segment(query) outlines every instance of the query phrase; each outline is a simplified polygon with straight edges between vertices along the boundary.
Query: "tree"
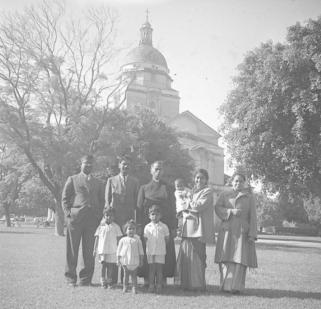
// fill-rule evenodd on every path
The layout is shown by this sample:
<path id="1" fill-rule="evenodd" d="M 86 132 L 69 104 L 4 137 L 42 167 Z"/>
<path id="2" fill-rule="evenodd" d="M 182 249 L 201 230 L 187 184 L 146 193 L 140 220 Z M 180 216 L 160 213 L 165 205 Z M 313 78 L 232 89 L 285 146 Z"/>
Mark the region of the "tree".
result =
<path id="1" fill-rule="evenodd" d="M 309 222 L 311 222 L 316 225 L 319 229 L 320 231 L 321 223 L 321 202 L 319 197 L 314 197 L 316 198 L 309 197 L 303 201 L 304 207 L 305 210 L 308 216 Z"/>
<path id="2" fill-rule="evenodd" d="M 0 25 L 0 142 L 14 145 L 27 159 L 43 184 L 51 194 L 55 203 L 56 223 L 56 234 L 63 235 L 64 217 L 61 206 L 61 193 L 64 182 L 79 166 L 79 160 L 82 155 L 90 153 L 95 155 L 100 171 L 104 171 L 109 159 L 114 156 L 130 152 L 147 169 L 147 161 L 164 158 L 170 163 L 178 159 L 182 153 L 173 133 L 163 124 L 150 116 L 150 124 L 146 121 L 118 112 L 125 98 L 120 101 L 118 105 L 111 108 L 113 94 L 118 91 L 124 93 L 136 76 L 129 75 L 127 81 L 122 80 L 114 84 L 104 72 L 108 72 L 108 66 L 115 55 L 114 38 L 115 16 L 108 8 L 90 9 L 77 21 L 66 15 L 64 6 L 58 1 L 50 2 L 44 1 L 37 8 L 29 7 L 22 12 L 3 13 Z M 188 175 L 188 156 L 183 154 L 180 170 L 185 169 L 184 173 Z M 158 137 L 163 138 L 158 145 L 156 141 Z M 152 131 L 147 135 L 146 130 Z"/>
<path id="3" fill-rule="evenodd" d="M 274 200 L 266 196 L 268 195 L 261 193 L 260 194 L 256 194 L 257 206 L 258 227 L 277 226 L 281 226 L 282 224 L 283 218 L 284 218 L 278 202 L 277 200 Z"/>
<path id="4" fill-rule="evenodd" d="M 184 178 L 187 182 L 191 180 L 191 174 L 194 168 L 193 161 L 186 150 L 182 149 L 176 134 L 173 129 L 164 124 L 155 114 L 147 110 L 143 110 L 134 115 L 130 114 L 125 111 L 113 111 L 106 113 L 106 123 L 97 142 L 96 154 L 99 167 L 99 170 L 104 170 L 106 173 L 106 169 L 111 162 L 114 162 L 117 157 L 125 155 L 130 158 L 132 162 L 133 174 L 139 179 L 141 183 L 146 183 L 150 178 L 150 164 L 157 160 L 161 160 L 165 162 L 166 177 L 168 182 L 173 183 L 174 179 L 178 177 Z M 93 118 L 92 123 L 96 123 Z"/>
<path id="5" fill-rule="evenodd" d="M 134 151 L 136 148 L 137 157 L 141 163 L 136 165 L 136 175 L 142 182 L 146 183 L 150 178 L 150 164 L 158 160 L 164 161 L 165 176 L 167 181 L 173 184 L 176 178 L 183 178 L 188 183 L 191 179 L 191 174 L 194 169 L 194 165 L 193 161 L 189 155 L 187 150 L 183 150 L 178 140 L 178 136 L 173 129 L 164 124 L 155 114 L 147 110 L 143 110 L 130 123 L 130 129 L 135 138 Z"/>
<path id="6" fill-rule="evenodd" d="M 114 41 L 114 32 L 115 16 L 108 8 L 90 9 L 78 20 L 73 20 L 66 15 L 64 5 L 58 1 L 50 2 L 44 1 L 37 8 L 29 7 L 22 12 L 3 12 L 1 17 L 0 32 L 0 139 L 15 145 L 23 153 L 55 200 L 56 220 L 56 234 L 63 235 L 64 218 L 61 206 L 61 191 L 63 183 L 82 154 L 95 152 L 95 144 L 105 123 L 105 115 L 109 107 L 109 97 L 120 85 L 112 85 L 103 72 L 115 54 Z M 88 114 L 100 114 L 99 121 L 93 125 L 88 123 Z"/>
<path id="7" fill-rule="evenodd" d="M 17 149 L 12 148 L 10 149 L 7 145 L 3 145 L 0 149 L 0 204 L 3 208 L 6 219 L 6 224 L 9 228 L 11 226 L 10 213 L 15 204 L 19 197 L 19 195 L 24 184 L 26 182 L 32 177 L 32 170 L 30 164 L 27 163 Z"/>
<path id="8" fill-rule="evenodd" d="M 33 177 L 26 181 L 23 185 L 20 192 L 19 197 L 16 201 L 16 207 L 14 210 L 16 214 L 40 217 L 47 216 L 48 208 L 55 210 L 55 205 L 54 200 L 48 189 L 43 184 L 38 177 Z"/>
<path id="9" fill-rule="evenodd" d="M 266 189 L 288 196 L 321 196 L 321 125 L 321 17 L 316 20 L 309 20 L 304 26 L 298 23 L 288 29 L 287 41 L 283 44 L 268 42 L 249 52 L 238 68 L 238 74 L 234 79 L 235 86 L 229 95 L 226 102 L 221 106 L 221 111 L 224 116 L 222 131 L 234 164 L 240 164 L 246 167 L 250 175 L 261 180 Z"/>

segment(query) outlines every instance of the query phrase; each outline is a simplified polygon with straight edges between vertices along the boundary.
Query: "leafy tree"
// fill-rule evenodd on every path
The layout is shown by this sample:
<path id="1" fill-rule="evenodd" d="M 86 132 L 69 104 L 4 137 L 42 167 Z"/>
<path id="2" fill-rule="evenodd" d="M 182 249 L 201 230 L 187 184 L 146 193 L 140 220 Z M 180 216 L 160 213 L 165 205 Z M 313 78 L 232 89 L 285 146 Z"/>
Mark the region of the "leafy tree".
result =
<path id="1" fill-rule="evenodd" d="M 121 81 L 117 84 L 112 83 L 103 72 L 107 72 L 116 50 L 113 44 L 114 40 L 115 16 L 108 8 L 90 9 L 77 21 L 66 15 L 64 6 L 58 1 L 44 1 L 37 8 L 29 7 L 21 12 L 2 12 L 0 27 L 0 142 L 15 145 L 19 152 L 23 154 L 54 199 L 56 218 L 56 234 L 63 235 L 64 217 L 61 206 L 61 193 L 66 177 L 72 174 L 79 165 L 78 161 L 83 154 L 90 153 L 94 154 L 102 177 L 111 158 L 123 153 L 132 153 L 138 162 L 147 169 L 147 164 L 157 159 L 165 159 L 174 172 L 173 164 L 180 163 L 179 171 L 186 175 L 190 166 L 188 161 L 189 157 L 181 151 L 173 132 L 155 118 L 148 116 L 138 119 L 118 111 L 121 105 L 110 107 L 113 93 L 129 86 L 135 77 L 130 75 L 127 82 Z M 24 191 L 21 198 L 27 200 L 31 197 Z M 34 187 L 28 183 L 30 191 Z"/>
<path id="2" fill-rule="evenodd" d="M 316 198 L 309 197 L 303 201 L 305 211 L 306 211 L 309 221 L 319 227 L 319 231 L 321 227 L 321 202 L 319 197 L 314 197 Z"/>
<path id="3" fill-rule="evenodd" d="M 0 205 L 1 205 L 6 218 L 6 226 L 11 227 L 10 214 L 15 204 L 19 197 L 22 188 L 25 182 L 26 182 L 30 179 L 32 175 L 32 171 L 31 167 L 22 156 L 17 149 L 10 148 L 6 145 L 2 145 L 0 149 Z"/>
<path id="4" fill-rule="evenodd" d="M 321 125 L 321 17 L 316 20 L 309 20 L 304 26 L 298 23 L 288 29 L 287 41 L 283 44 L 268 42 L 249 52 L 238 68 L 238 73 L 234 80 L 235 87 L 228 96 L 227 100 L 221 107 L 221 111 L 224 116 L 224 123 L 222 127 L 223 134 L 228 145 L 228 150 L 232 158 L 232 164 L 240 164 L 246 167 L 249 173 L 262 181 L 263 185 L 270 191 L 279 192 L 285 196 L 297 196 L 304 195 L 321 196 Z"/>
<path id="5" fill-rule="evenodd" d="M 137 115 L 129 114 L 125 111 L 110 111 L 106 116 L 106 123 L 97 142 L 97 151 L 96 153 L 99 169 L 105 171 L 109 164 L 114 161 L 117 157 L 125 155 L 130 158 L 132 162 L 133 174 L 139 179 L 141 183 L 146 183 L 150 178 L 150 164 L 157 160 L 162 160 L 165 164 L 165 172 L 166 180 L 171 183 L 178 177 L 182 177 L 187 181 L 191 181 L 191 173 L 194 167 L 193 162 L 187 151 L 181 148 L 176 134 L 173 129 L 164 124 L 155 114 L 147 110 L 141 110 Z"/>
<path id="6" fill-rule="evenodd" d="M 105 122 L 105 117 L 109 107 L 109 96 L 121 85 L 112 85 L 103 72 L 115 54 L 114 41 L 114 32 L 115 16 L 108 8 L 90 9 L 77 21 L 66 15 L 64 5 L 59 1 L 44 1 L 37 8 L 29 7 L 21 12 L 3 12 L 1 16 L 0 33 L 0 139 L 6 143 L 14 144 L 33 167 L 39 178 L 54 198 L 56 214 L 56 233 L 62 236 L 64 219 L 61 207 L 61 192 L 66 176 L 70 175 L 77 159 L 83 154 L 96 151 L 95 146 Z M 95 124 L 88 122 L 89 115 L 99 115 L 99 120 Z M 107 97 L 107 101 L 102 100 Z"/>
<path id="7" fill-rule="evenodd" d="M 40 216 L 47 216 L 47 208 L 55 209 L 55 204 L 51 194 L 48 190 L 39 179 L 38 177 L 34 177 L 29 180 L 23 184 L 20 192 L 19 197 L 16 202 L 17 207 L 15 209 L 15 213 L 19 214 L 35 216 L 39 217 Z"/>
<path id="8" fill-rule="evenodd" d="M 296 197 L 287 197 L 289 196 L 282 194 L 284 195 L 280 195 L 278 199 L 279 207 L 282 213 L 282 217 L 289 222 L 304 223 L 308 223 L 308 216 L 306 211 L 304 207 L 303 199 L 300 197 L 294 196 Z"/>
<path id="9" fill-rule="evenodd" d="M 281 226 L 282 222 L 284 218 L 278 202 L 277 200 L 274 200 L 270 198 L 266 195 L 262 193 L 258 194 L 256 194 L 257 206 L 258 227 L 277 226 Z"/>

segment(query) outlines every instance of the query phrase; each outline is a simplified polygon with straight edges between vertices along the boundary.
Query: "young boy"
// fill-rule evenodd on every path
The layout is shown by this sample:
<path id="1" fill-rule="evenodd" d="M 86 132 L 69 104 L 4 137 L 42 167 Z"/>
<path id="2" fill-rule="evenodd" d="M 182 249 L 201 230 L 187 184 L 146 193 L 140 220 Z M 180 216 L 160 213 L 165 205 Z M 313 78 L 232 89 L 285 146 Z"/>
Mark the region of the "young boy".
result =
<path id="1" fill-rule="evenodd" d="M 161 217 L 161 213 L 159 207 L 156 205 L 154 205 L 149 208 L 149 219 L 152 221 L 144 227 L 144 237 L 146 241 L 146 249 L 147 261 L 149 265 L 149 292 L 154 292 L 156 281 L 156 293 L 161 293 L 162 286 L 163 280 L 163 266 L 165 263 L 166 248 L 166 244 L 169 239 L 169 230 L 166 224 L 160 221 Z"/>

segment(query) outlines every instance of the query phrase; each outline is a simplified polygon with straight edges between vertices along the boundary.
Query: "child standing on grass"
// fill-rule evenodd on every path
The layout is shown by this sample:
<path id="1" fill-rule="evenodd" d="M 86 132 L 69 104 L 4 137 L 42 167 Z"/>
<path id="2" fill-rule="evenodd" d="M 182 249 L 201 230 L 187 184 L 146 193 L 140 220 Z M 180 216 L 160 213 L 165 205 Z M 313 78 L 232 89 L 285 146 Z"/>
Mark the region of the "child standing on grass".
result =
<path id="1" fill-rule="evenodd" d="M 116 254 L 118 241 L 122 237 L 122 233 L 120 228 L 114 221 L 114 209 L 105 210 L 103 218 L 100 224 L 95 233 L 94 257 L 96 254 L 102 266 L 101 271 L 101 286 L 104 288 L 112 288 L 113 284 L 118 283 L 111 280 L 118 271 L 117 264 L 117 259 Z"/>
<path id="2" fill-rule="evenodd" d="M 149 218 L 151 222 L 145 226 L 144 231 L 144 237 L 146 241 L 146 250 L 147 260 L 149 267 L 149 292 L 154 292 L 155 288 L 155 281 L 156 283 L 156 293 L 161 293 L 163 280 L 163 266 L 165 263 L 166 247 L 166 243 L 169 239 L 169 230 L 166 224 L 160 221 L 161 217 L 160 208 L 156 205 L 154 205 L 149 208 Z"/>
<path id="3" fill-rule="evenodd" d="M 136 224 L 134 220 L 129 220 L 124 227 L 124 231 L 127 235 L 120 240 L 117 249 L 117 264 L 122 267 L 124 271 L 123 286 L 123 293 L 127 292 L 129 280 L 129 276 L 131 276 L 132 284 L 132 293 L 135 294 L 137 293 L 137 271 L 138 267 L 143 265 L 143 259 L 144 253 L 142 243 L 139 237 L 136 233 Z"/>

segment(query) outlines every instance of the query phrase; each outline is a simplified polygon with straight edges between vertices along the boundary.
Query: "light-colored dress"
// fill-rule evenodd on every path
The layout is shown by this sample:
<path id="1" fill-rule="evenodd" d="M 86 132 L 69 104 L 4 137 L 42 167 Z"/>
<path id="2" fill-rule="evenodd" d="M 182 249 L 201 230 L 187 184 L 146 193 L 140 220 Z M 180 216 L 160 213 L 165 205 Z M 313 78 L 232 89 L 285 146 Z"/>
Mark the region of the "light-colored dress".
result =
<path id="1" fill-rule="evenodd" d="M 176 283 L 181 285 L 182 289 L 193 290 L 205 290 L 206 286 L 205 276 L 206 262 L 206 244 L 212 244 L 214 241 L 214 221 L 213 217 L 214 213 L 213 196 L 212 190 L 207 186 L 201 189 L 193 191 L 192 198 L 190 205 L 191 209 L 198 217 L 197 221 L 191 218 L 187 220 L 183 231 L 182 240 L 177 258 Z"/>
<path id="2" fill-rule="evenodd" d="M 117 262 L 116 252 L 117 250 L 117 240 L 123 235 L 120 228 L 116 223 L 112 222 L 111 224 L 106 224 L 105 222 L 98 226 L 94 236 L 98 237 L 97 254 L 100 262 L 115 263 Z"/>
<path id="3" fill-rule="evenodd" d="M 247 267 L 253 268 L 257 268 L 257 259 L 255 247 L 255 243 L 248 238 L 257 239 L 257 222 L 255 201 L 252 194 L 247 191 L 241 192 L 231 191 L 229 192 L 223 192 L 220 196 L 215 206 L 216 213 L 222 221 L 219 230 L 215 255 L 215 262 L 219 264 L 221 279 L 221 289 L 227 291 L 242 291 L 245 286 L 245 280 Z M 240 209 L 242 213 L 233 216 L 232 209 Z"/>
<path id="4" fill-rule="evenodd" d="M 140 256 L 143 256 L 144 254 L 142 243 L 138 235 L 134 235 L 133 237 L 126 236 L 122 238 L 119 242 L 117 249 L 117 256 L 121 257 L 120 258 L 120 261 L 122 266 L 126 266 L 127 269 L 131 271 L 137 269 L 140 263 Z"/>
<path id="5" fill-rule="evenodd" d="M 147 240 L 146 241 L 146 250 L 147 260 L 148 264 L 155 263 L 165 264 L 166 246 L 166 237 L 169 237 L 170 234 L 167 225 L 160 221 L 157 223 L 151 222 L 145 226 L 144 231 L 144 236 Z"/>

